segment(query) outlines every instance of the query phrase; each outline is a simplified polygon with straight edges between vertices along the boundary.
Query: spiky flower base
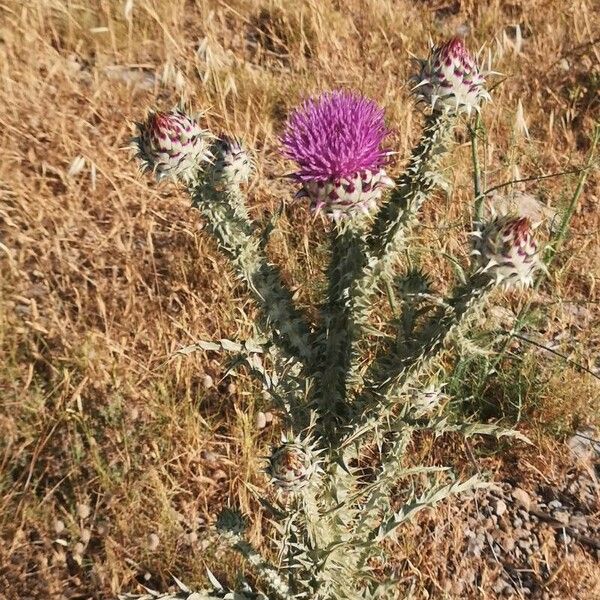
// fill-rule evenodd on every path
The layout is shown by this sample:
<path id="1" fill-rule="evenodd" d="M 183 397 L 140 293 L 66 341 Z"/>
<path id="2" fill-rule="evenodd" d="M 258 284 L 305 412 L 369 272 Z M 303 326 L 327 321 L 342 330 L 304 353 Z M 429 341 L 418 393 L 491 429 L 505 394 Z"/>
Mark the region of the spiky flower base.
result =
<path id="1" fill-rule="evenodd" d="M 481 270 L 488 275 L 497 283 L 506 286 L 517 286 L 526 287 L 532 285 L 534 273 L 543 266 L 539 256 L 538 245 L 534 237 L 532 225 L 528 218 L 507 215 L 494 217 L 481 232 L 475 232 L 476 242 L 473 253 L 477 256 Z"/>
<path id="2" fill-rule="evenodd" d="M 377 204 L 386 188 L 393 186 L 393 180 L 389 178 L 384 170 L 380 170 L 374 173 L 368 170 L 359 171 L 351 177 L 334 179 L 326 181 L 309 181 L 304 183 L 300 191 L 296 194 L 296 198 L 307 197 L 311 200 L 311 208 L 316 214 L 323 212 L 337 221 L 347 217 L 370 212 L 376 208 Z"/>
<path id="3" fill-rule="evenodd" d="M 465 112 L 470 114 L 474 110 L 478 110 L 482 101 L 490 99 L 485 87 L 485 78 L 481 73 L 474 59 L 466 48 L 462 40 L 458 38 L 454 38 L 443 44 L 432 49 L 428 58 L 424 60 L 419 60 L 420 69 L 418 74 L 413 78 L 414 90 L 418 97 L 435 110 L 459 113 Z"/>
<path id="4" fill-rule="evenodd" d="M 188 181 L 193 179 L 211 157 L 208 142 L 211 136 L 199 126 L 196 121 L 178 108 L 170 112 L 151 112 L 144 123 L 137 123 L 138 136 L 132 140 L 134 148 L 141 163 L 142 170 L 154 173 L 157 179 L 172 177 Z"/>

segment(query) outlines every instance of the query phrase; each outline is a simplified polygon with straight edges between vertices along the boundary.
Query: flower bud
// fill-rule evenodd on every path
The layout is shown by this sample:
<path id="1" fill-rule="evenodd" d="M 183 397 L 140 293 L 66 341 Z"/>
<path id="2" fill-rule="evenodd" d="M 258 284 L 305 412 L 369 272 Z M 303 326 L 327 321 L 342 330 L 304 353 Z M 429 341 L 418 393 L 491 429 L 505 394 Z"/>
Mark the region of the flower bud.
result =
<path id="1" fill-rule="evenodd" d="M 506 286 L 515 285 L 525 287 L 530 286 L 533 282 L 533 275 L 542 265 L 539 255 L 538 245 L 533 234 L 533 228 L 530 221 L 527 217 L 517 217 L 508 215 L 494 217 L 482 231 L 475 234 L 477 238 L 474 254 L 478 256 L 481 271 L 486 273 L 497 283 L 501 283 Z"/>
<path id="2" fill-rule="evenodd" d="M 309 447 L 298 441 L 284 441 L 283 444 L 276 448 L 272 453 L 269 459 L 269 464 L 267 468 L 267 473 L 271 476 L 271 480 L 274 485 L 288 491 L 296 491 L 307 485 L 312 475 L 318 468 L 314 456 Z"/>
<path id="3" fill-rule="evenodd" d="M 229 183 L 238 184 L 247 182 L 253 170 L 252 162 L 240 139 L 223 136 L 215 142 L 212 148 L 212 153 L 214 157 L 213 173 L 219 178 Z"/>
<path id="4" fill-rule="evenodd" d="M 480 72 L 475 60 L 466 48 L 463 41 L 459 38 L 454 38 L 439 46 L 433 47 L 428 58 L 424 60 L 419 60 L 420 72 L 412 79 L 415 84 L 414 91 L 420 100 L 428 104 L 436 111 L 446 111 L 456 113 L 466 112 L 470 114 L 472 110 L 478 110 L 482 101 L 489 99 L 489 95 L 485 89 L 485 78 Z"/>
<path id="5" fill-rule="evenodd" d="M 145 122 L 137 124 L 139 136 L 133 139 L 138 158 L 142 161 L 142 170 L 147 171 L 152 171 L 159 180 L 169 177 L 180 178 L 185 181 L 190 181 L 197 175 L 203 164 L 211 158 L 208 149 L 209 134 L 199 126 L 197 122 L 180 110 L 176 109 L 170 112 L 151 112 Z"/>

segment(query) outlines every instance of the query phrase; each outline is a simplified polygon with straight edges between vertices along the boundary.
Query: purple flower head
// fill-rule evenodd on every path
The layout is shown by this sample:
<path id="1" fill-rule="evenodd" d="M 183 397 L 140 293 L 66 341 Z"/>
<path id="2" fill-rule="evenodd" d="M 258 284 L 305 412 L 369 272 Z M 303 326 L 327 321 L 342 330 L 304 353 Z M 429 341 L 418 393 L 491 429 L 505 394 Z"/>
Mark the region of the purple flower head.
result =
<path id="1" fill-rule="evenodd" d="M 308 99 L 289 116 L 282 140 L 285 156 L 293 160 L 299 165 L 299 170 L 293 175 L 296 179 L 303 182 L 336 180 L 350 177 L 361 171 L 377 172 L 386 162 L 387 154 L 382 145 L 385 138 L 389 133 L 384 121 L 384 110 L 373 101 L 351 91 L 334 91 L 324 93 L 316 98 Z"/>

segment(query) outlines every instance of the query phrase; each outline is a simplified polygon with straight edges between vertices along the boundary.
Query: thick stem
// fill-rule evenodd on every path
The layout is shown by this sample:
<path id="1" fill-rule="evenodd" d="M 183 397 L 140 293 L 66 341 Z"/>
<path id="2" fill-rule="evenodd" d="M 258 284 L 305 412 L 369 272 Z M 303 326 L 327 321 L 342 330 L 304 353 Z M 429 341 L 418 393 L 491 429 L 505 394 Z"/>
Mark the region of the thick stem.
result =
<path id="1" fill-rule="evenodd" d="M 319 395 L 320 412 L 324 432 L 331 432 L 335 427 L 336 422 L 344 419 L 348 410 L 345 380 L 350 364 L 350 343 L 352 332 L 352 325 L 350 319 L 349 293 L 357 275 L 364 265 L 364 250 L 363 227 L 364 219 L 358 217 L 334 226 L 331 236 L 331 258 L 328 273 L 328 294 L 323 313 L 323 321 L 319 337 L 321 343 L 318 380 L 320 386 Z"/>
<path id="2" fill-rule="evenodd" d="M 307 320 L 295 306 L 291 293 L 283 283 L 279 270 L 269 262 L 260 247 L 260 241 L 252 232 L 252 225 L 247 216 L 242 194 L 238 186 L 234 184 L 217 186 L 207 179 L 199 182 L 190 191 L 194 204 L 201 212 L 206 220 L 208 229 L 217 240 L 221 250 L 231 259 L 237 276 L 245 282 L 252 292 L 261 310 L 265 334 L 270 334 L 273 341 L 286 355 L 300 360 L 307 366 L 312 363 L 313 357 L 312 351 L 313 343 Z"/>
<path id="3" fill-rule="evenodd" d="M 350 311 L 351 335 L 349 339 L 351 346 L 350 352 L 352 359 L 348 379 L 349 384 L 358 385 L 359 381 L 356 373 L 359 354 L 357 347 L 361 333 L 367 323 L 371 311 L 373 296 L 382 277 L 391 276 L 393 268 L 405 247 L 407 235 L 415 222 L 418 212 L 429 195 L 440 182 L 439 172 L 440 162 L 447 149 L 456 119 L 446 113 L 434 113 L 427 118 L 421 140 L 413 152 L 406 172 L 396 182 L 396 186 L 389 200 L 380 210 L 367 239 L 367 256 L 364 269 L 351 288 L 349 301 Z"/>
<path id="4" fill-rule="evenodd" d="M 352 432 L 344 440 L 343 445 L 355 442 L 357 438 L 369 433 L 379 426 L 398 397 L 437 359 L 460 324 L 482 304 L 489 291 L 493 289 L 493 281 L 485 274 L 477 272 L 465 283 L 459 286 L 452 296 L 430 317 L 413 344 L 399 350 L 395 345 L 391 345 L 383 350 L 372 364 L 367 374 L 365 387 L 358 401 L 358 405 L 362 416 Z"/>

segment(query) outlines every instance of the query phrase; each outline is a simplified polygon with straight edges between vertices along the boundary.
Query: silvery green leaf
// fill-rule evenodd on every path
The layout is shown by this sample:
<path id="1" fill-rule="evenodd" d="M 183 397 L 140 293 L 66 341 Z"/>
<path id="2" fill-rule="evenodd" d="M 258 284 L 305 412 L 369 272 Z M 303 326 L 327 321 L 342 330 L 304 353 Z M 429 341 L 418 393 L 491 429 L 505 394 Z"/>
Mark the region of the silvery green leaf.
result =
<path id="1" fill-rule="evenodd" d="M 236 352 L 240 352 L 243 348 L 241 344 L 237 342 L 235 342 L 224 338 L 220 340 L 220 343 L 223 349 L 227 351 Z"/>

